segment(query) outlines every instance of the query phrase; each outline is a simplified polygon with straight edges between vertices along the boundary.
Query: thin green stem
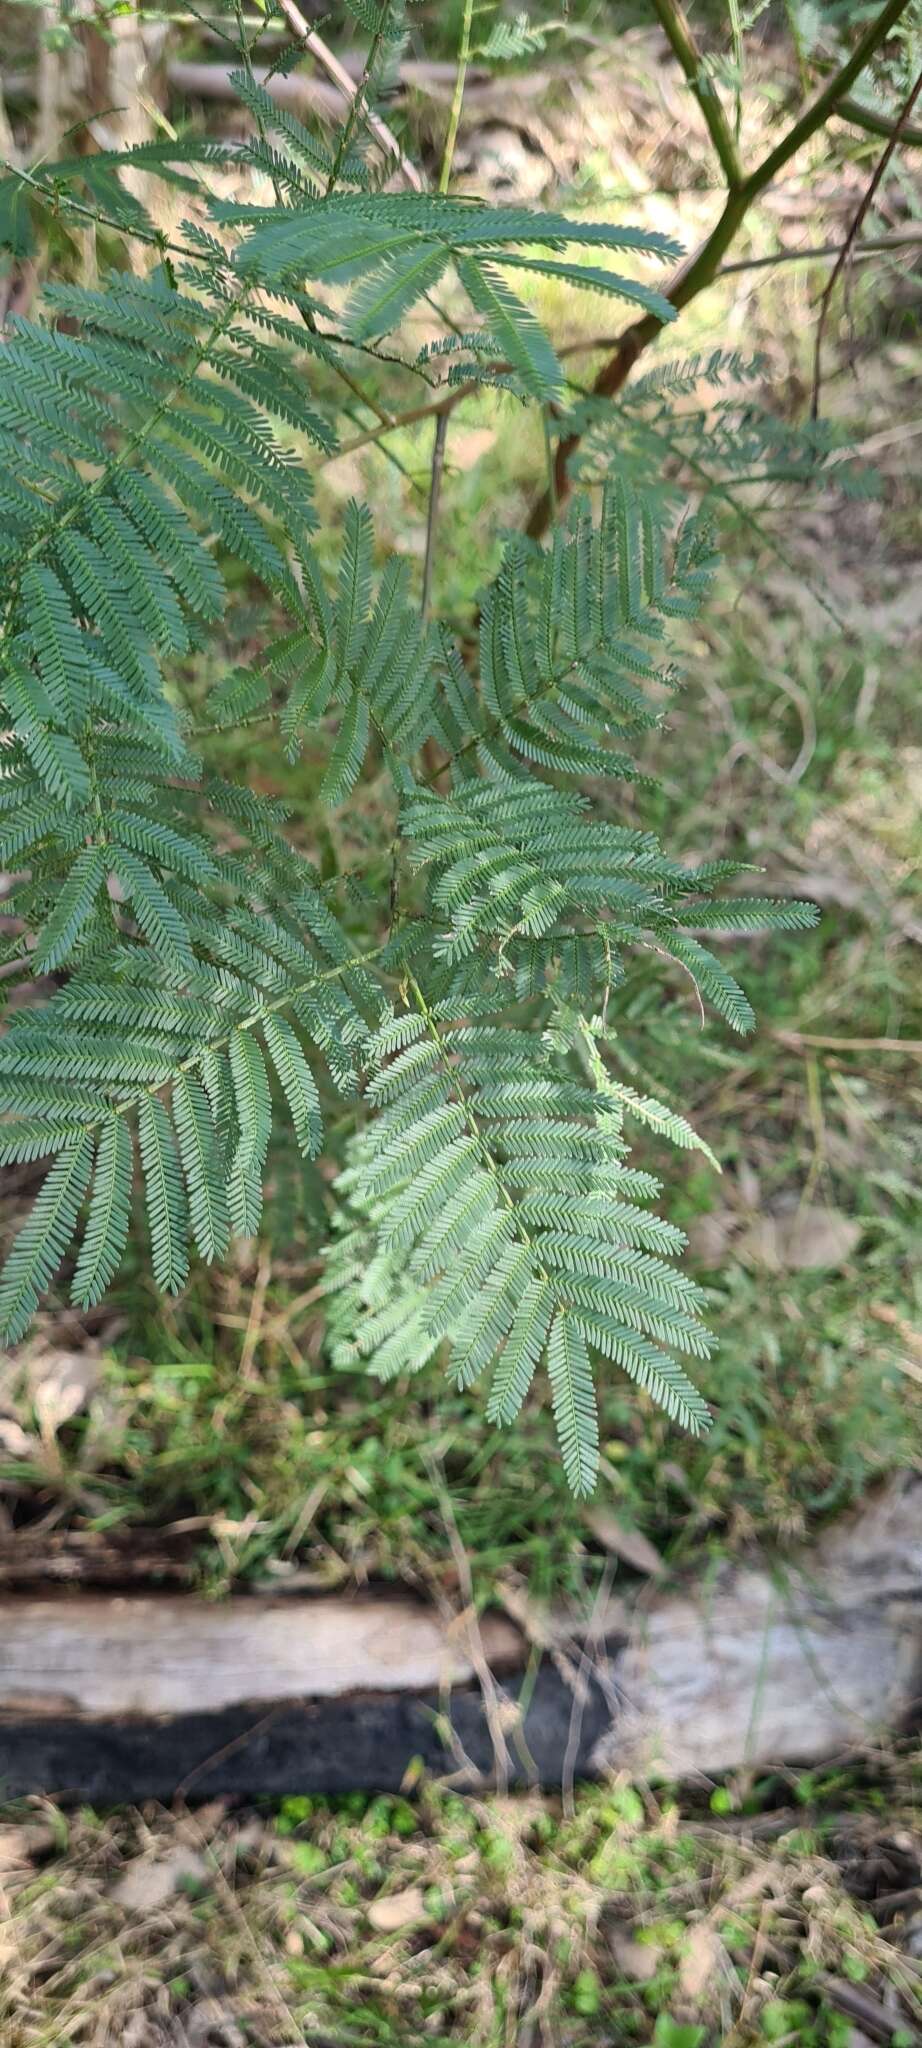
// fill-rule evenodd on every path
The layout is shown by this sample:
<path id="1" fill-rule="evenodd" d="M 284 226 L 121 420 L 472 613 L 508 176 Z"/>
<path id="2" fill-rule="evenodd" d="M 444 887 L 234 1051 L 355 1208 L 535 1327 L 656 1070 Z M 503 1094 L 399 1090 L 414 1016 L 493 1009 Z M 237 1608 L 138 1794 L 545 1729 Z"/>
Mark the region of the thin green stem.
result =
<path id="1" fill-rule="evenodd" d="M 714 148 L 723 169 L 727 188 L 732 189 L 742 183 L 743 175 L 735 141 L 711 76 L 679 0 L 653 0 L 654 10 L 700 109 Z"/>
<path id="2" fill-rule="evenodd" d="M 445 448 L 448 418 L 444 410 L 436 418 L 431 469 L 421 604 L 421 614 L 424 621 L 428 619 L 431 601 L 439 507 L 444 470 Z"/>
<path id="3" fill-rule="evenodd" d="M 848 60 L 833 74 L 823 91 L 776 147 L 746 179 L 746 191 L 754 198 L 770 184 L 780 169 L 821 127 L 838 106 L 907 8 L 910 0 L 887 0 L 887 4 L 868 26 Z"/>
<path id="4" fill-rule="evenodd" d="M 317 986 L 341 977 L 355 968 L 378 958 L 387 949 L 385 941 L 375 947 L 352 956 L 346 961 L 330 969 L 317 972 L 304 982 L 288 988 L 273 1001 L 262 1003 L 248 1016 L 230 1025 L 227 1032 L 199 1047 L 176 1065 L 165 1079 L 137 1089 L 121 1101 L 107 1105 L 104 1113 L 78 1128 L 91 1133 L 103 1120 L 103 1114 L 126 1115 L 144 1099 L 158 1095 L 170 1085 L 175 1076 L 192 1071 L 199 1065 L 205 1053 L 224 1050 L 228 1045 L 235 1030 L 253 1030 L 267 1016 L 282 1010 Z"/>
<path id="5" fill-rule="evenodd" d="M 835 111 L 837 116 L 871 134 L 886 138 L 893 134 L 896 120 L 869 107 L 863 102 L 846 95 L 838 101 Z M 900 129 L 900 141 L 903 146 L 922 146 L 922 127 L 907 122 Z"/>
<path id="6" fill-rule="evenodd" d="M 734 138 L 738 150 L 740 144 L 742 121 L 742 99 L 745 55 L 742 22 L 740 13 L 739 0 L 728 0 L 736 77 L 734 89 Z"/>
<path id="7" fill-rule="evenodd" d="M 473 15 L 473 0 L 465 0 L 464 12 L 453 96 L 438 188 L 439 192 L 444 195 L 448 191 L 463 103 L 466 76 L 470 58 Z"/>
<path id="8" fill-rule="evenodd" d="M 541 416 L 548 492 L 550 503 L 551 520 L 556 520 L 558 509 L 558 497 L 555 470 L 555 461 L 550 428 L 549 409 L 546 404 L 541 406 Z"/>
<path id="9" fill-rule="evenodd" d="M 127 231 L 124 220 L 100 208 L 92 207 L 72 197 L 48 188 L 33 172 L 8 159 L 0 159 L 0 166 L 4 174 L 15 178 L 38 195 L 57 217 L 63 204 L 68 213 L 75 213 L 95 226 L 109 226 L 123 233 Z M 202 251 L 173 240 L 160 231 L 145 229 L 141 223 L 132 220 L 130 232 L 132 238 L 161 251 L 177 255 L 201 265 L 204 261 Z"/>
<path id="10" fill-rule="evenodd" d="M 365 98 L 374 75 L 386 29 L 389 10 L 389 0 L 384 0 L 378 15 L 378 25 L 372 37 L 361 79 L 349 105 L 346 117 L 341 129 L 327 186 L 327 195 L 332 192 L 338 180 L 360 118 L 365 108 Z"/>

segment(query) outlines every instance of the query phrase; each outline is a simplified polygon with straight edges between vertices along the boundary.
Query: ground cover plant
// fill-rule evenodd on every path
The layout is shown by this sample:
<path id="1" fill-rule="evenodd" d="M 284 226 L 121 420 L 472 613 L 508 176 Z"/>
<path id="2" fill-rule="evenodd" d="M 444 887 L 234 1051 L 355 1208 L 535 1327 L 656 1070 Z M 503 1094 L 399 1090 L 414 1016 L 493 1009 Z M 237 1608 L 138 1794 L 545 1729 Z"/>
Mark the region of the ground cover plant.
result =
<path id="1" fill-rule="evenodd" d="M 136 2040 L 147 2048 L 314 2042 L 352 2048 L 405 2048 L 467 2040 L 479 2048 L 548 2042 L 578 2048 L 616 2041 L 665 2048 L 761 2048 L 774 2041 L 814 2048 L 855 2048 L 856 2034 L 904 2048 L 919 2039 L 919 1968 L 912 1937 L 920 1868 L 917 1760 L 898 1753 L 822 1773 L 789 1773 L 682 1794 L 618 1782 L 561 1799 L 460 1797 L 450 1789 L 412 1787 L 410 1798 L 286 1799 L 277 1810 L 229 1815 L 220 1808 L 66 1815 L 52 1807 L 22 1807 L 0 1831 L 9 1914 L 3 1933 L 4 1979 L 0 2010 L 12 2048 Z"/>

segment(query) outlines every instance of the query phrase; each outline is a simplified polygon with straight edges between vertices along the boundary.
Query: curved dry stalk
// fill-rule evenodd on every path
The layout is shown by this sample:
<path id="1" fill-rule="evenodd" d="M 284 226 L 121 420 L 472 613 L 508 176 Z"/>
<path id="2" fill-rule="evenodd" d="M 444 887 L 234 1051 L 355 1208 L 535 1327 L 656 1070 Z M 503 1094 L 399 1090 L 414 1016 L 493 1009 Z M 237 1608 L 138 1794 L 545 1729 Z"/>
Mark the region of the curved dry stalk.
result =
<path id="1" fill-rule="evenodd" d="M 312 29 L 294 0 L 278 0 L 279 8 L 295 37 L 314 58 L 351 106 L 355 103 L 360 89 L 322 38 Z M 421 173 L 402 150 L 396 136 L 386 123 L 373 109 L 364 108 L 364 116 L 367 126 L 386 155 L 396 158 L 405 181 L 415 191 L 422 191 L 426 188 Z"/>

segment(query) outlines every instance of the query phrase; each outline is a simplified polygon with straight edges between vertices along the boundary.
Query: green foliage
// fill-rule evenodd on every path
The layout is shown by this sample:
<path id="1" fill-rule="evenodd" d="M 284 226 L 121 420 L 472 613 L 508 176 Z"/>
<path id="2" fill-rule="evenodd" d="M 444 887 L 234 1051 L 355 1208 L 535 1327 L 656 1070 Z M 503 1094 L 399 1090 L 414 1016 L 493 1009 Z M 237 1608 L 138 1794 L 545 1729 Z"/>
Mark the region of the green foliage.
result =
<path id="1" fill-rule="evenodd" d="M 507 62 L 541 52 L 545 48 L 549 32 L 548 28 L 530 24 L 527 13 L 519 11 L 511 21 L 498 16 L 493 22 L 486 40 L 472 53 L 492 64 Z"/>
<path id="2" fill-rule="evenodd" d="M 702 1357 L 711 1345 L 699 1318 L 700 1294 L 658 1254 L 682 1249 L 683 1238 L 630 1199 L 656 1189 L 628 1165 L 618 1101 L 575 1078 L 557 1049 L 509 1026 L 452 1023 L 453 994 L 430 1012 L 414 984 L 419 1009 L 386 1022 L 370 1047 L 377 1064 L 367 1094 L 378 1110 L 340 1184 L 355 1217 L 331 1259 L 335 1330 L 343 1332 L 333 1357 L 344 1365 L 365 1356 L 383 1378 L 415 1371 L 447 1342 L 449 1370 L 462 1387 L 496 1364 L 487 1413 L 500 1423 L 513 1422 L 545 1357 L 566 1469 L 575 1492 L 589 1492 L 594 1482 L 598 1448 L 595 1405 L 587 1345 L 617 1363 L 692 1432 L 706 1426 L 708 1409 L 665 1345 Z"/>
<path id="3" fill-rule="evenodd" d="M 614 402 L 586 398 L 573 407 L 569 425 L 582 439 L 572 467 L 582 483 L 604 483 L 615 460 L 622 475 L 637 478 L 648 488 L 655 477 L 666 502 L 691 494 L 700 506 L 699 516 L 716 513 L 728 506 L 765 536 L 767 527 L 757 516 L 786 490 L 802 494 L 832 481 L 848 496 L 865 497 L 877 490 L 877 472 L 850 453 L 849 436 L 839 423 L 825 418 L 788 421 L 764 404 L 759 388 L 768 368 L 758 356 L 749 358 L 735 350 L 718 350 L 661 365 L 633 380 Z"/>
<path id="4" fill-rule="evenodd" d="M 344 515 L 334 586 L 316 548 L 311 471 L 338 448 L 338 410 L 328 390 L 437 287 L 463 291 L 479 325 L 454 334 L 449 380 L 480 373 L 540 406 L 564 396 L 564 373 L 549 337 L 511 282 L 539 276 L 629 301 L 666 322 L 674 309 L 643 281 L 607 267 L 608 254 L 661 260 L 676 252 L 666 238 L 627 228 L 376 187 L 349 123 L 334 151 L 274 105 L 244 69 L 237 82 L 258 131 L 237 155 L 275 182 L 272 207 L 218 204 L 197 188 L 203 148 L 158 144 L 143 166 L 195 190 L 200 212 L 172 249 L 120 181 L 126 158 L 59 166 L 45 190 L 64 222 L 84 219 L 88 194 L 110 225 L 155 243 L 163 260 L 143 278 L 118 268 L 94 288 L 49 284 L 41 320 L 14 320 L 0 359 L 0 556 L 6 592 L 1 657 L 0 857 L 17 875 L 8 901 L 24 962 L 59 985 L 11 1015 L 0 1045 L 0 1159 L 51 1164 L 0 1284 L 0 1341 L 15 1342 L 77 1241 L 72 1298 L 92 1305 L 112 1282 L 128 1241 L 135 1190 L 142 1191 L 156 1285 L 182 1290 L 192 1251 L 210 1262 L 259 1229 L 274 1118 L 281 1113 L 307 1159 L 323 1147 L 322 1096 L 362 1095 L 340 1188 L 342 1214 L 327 1277 L 334 1355 L 398 1375 L 442 1355 L 462 1388 L 489 1371 L 488 1416 L 511 1423 L 545 1366 L 567 1477 L 578 1494 L 592 1489 L 598 1454 L 593 1358 L 624 1371 L 690 1431 L 706 1426 L 707 1408 L 674 1353 L 707 1356 L 698 1292 L 671 1262 L 682 1235 L 642 1206 L 657 1186 L 626 1154 L 626 1116 L 681 1145 L 697 1142 L 684 1117 L 608 1073 L 604 1017 L 631 953 L 665 960 L 738 1032 L 754 1021 L 741 987 L 700 935 L 806 926 L 811 907 L 714 893 L 739 872 L 732 861 L 683 867 L 640 825 L 614 821 L 608 785 L 642 780 L 634 754 L 678 683 L 667 636 L 702 606 L 713 557 L 706 521 L 675 518 L 641 404 L 624 461 L 607 441 L 626 404 L 592 426 L 585 445 L 602 492 L 576 498 L 544 547 L 512 539 L 482 600 L 477 658 L 422 613 L 403 560 L 377 568 L 369 507 L 353 502 Z M 309 740 L 328 748 L 320 799 L 341 805 L 379 761 L 394 795 L 392 912 L 326 885 L 285 836 L 280 806 L 210 772 L 216 733 L 256 717 L 276 718 L 290 758 Z M 188 662 L 225 614 L 228 572 L 263 594 L 262 652 L 221 679 L 198 726 L 184 700 Z M 768 428 L 726 418 L 719 453 L 769 447 Z M 346 293 L 336 316 L 314 288 Z M 429 377 L 438 343 L 414 367 Z"/>

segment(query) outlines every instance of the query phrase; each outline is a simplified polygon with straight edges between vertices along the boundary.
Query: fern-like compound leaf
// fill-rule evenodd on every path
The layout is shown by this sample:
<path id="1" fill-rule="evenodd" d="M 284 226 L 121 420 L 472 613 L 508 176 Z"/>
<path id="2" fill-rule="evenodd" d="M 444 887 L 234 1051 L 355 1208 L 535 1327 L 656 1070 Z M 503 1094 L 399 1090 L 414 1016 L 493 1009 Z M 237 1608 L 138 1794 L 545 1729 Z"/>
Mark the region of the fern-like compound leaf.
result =
<path id="1" fill-rule="evenodd" d="M 96 1143 L 92 1194 L 83 1240 L 72 1283 L 72 1298 L 83 1307 L 93 1306 L 104 1295 L 118 1269 L 128 1238 L 133 1170 L 133 1151 L 130 1133 L 124 1118 L 111 1114 L 103 1124 Z"/>
<path id="2" fill-rule="evenodd" d="M 68 957 L 88 920 L 92 917 L 99 893 L 105 882 L 107 864 L 104 850 L 97 846 L 83 847 L 71 866 L 51 913 L 41 930 L 35 956 L 35 967 L 49 973 Z"/>
<path id="3" fill-rule="evenodd" d="M 572 1315 L 558 1309 L 550 1330 L 547 1345 L 548 1374 L 552 1391 L 554 1412 L 564 1466 L 572 1490 L 578 1497 L 592 1493 L 598 1469 L 598 1424 L 593 1381 L 588 1351 L 582 1331 Z"/>
<path id="4" fill-rule="evenodd" d="M 62 1147 L 47 1175 L 40 1193 L 9 1254 L 0 1288 L 0 1341 L 13 1344 L 23 1335 L 41 1298 L 53 1278 L 69 1248 L 93 1165 L 93 1144 L 88 1134 L 78 1133 Z"/>
<path id="5" fill-rule="evenodd" d="M 229 1230 L 225 1181 L 209 1101 L 202 1083 L 192 1074 L 179 1072 L 172 1085 L 172 1108 L 178 1148 L 184 1176 L 193 1238 L 199 1254 L 208 1262 L 222 1259 L 227 1249 Z"/>
<path id="6" fill-rule="evenodd" d="M 178 1293 L 188 1274 L 187 1234 L 187 1202 L 173 1130 L 164 1104 L 154 1095 L 141 1101 L 138 1114 L 139 1146 L 145 1188 L 153 1270 L 157 1283 L 165 1292 Z"/>
<path id="7" fill-rule="evenodd" d="M 319 1093 L 307 1059 L 296 1033 L 284 1017 L 270 1013 L 264 1021 L 263 1034 L 288 1105 L 297 1142 L 303 1156 L 313 1158 L 321 1151 L 323 1132 Z"/>
<path id="8" fill-rule="evenodd" d="M 741 894 L 737 862 L 682 864 L 644 826 L 639 752 L 678 684 L 671 634 L 700 612 L 714 563 L 708 516 L 678 517 L 678 477 L 712 509 L 761 483 L 808 484 L 835 449 L 825 427 L 783 432 L 742 388 L 759 371 L 734 354 L 658 369 L 610 401 L 578 400 L 560 430 L 581 435 L 576 467 L 595 494 L 574 493 L 544 545 L 512 538 L 480 599 L 480 631 L 459 641 L 430 611 L 432 576 L 381 536 L 358 500 L 316 546 L 313 473 L 355 428 L 356 350 L 398 369 L 413 309 L 448 289 L 470 308 L 457 330 L 428 340 L 410 369 L 461 399 L 468 383 L 545 408 L 564 403 L 562 362 L 534 307 L 534 283 L 622 300 L 665 325 L 675 310 L 649 283 L 649 266 L 679 254 L 668 238 L 627 226 L 425 192 L 393 192 L 361 133 L 364 104 L 397 48 L 403 9 L 360 0 L 356 15 L 375 43 L 365 86 L 332 148 L 243 69 L 233 79 L 256 132 L 230 145 L 183 137 L 35 169 L 28 204 L 63 223 L 134 234 L 151 255 L 145 276 L 126 263 L 90 286 L 49 282 L 36 319 L 10 318 L 0 358 L 0 862 L 10 875 L 3 968 L 45 977 L 35 1003 L 12 1003 L 0 1040 L 0 1163 L 45 1172 L 0 1276 L 0 1340 L 14 1343 L 74 1247 L 73 1300 L 92 1306 L 115 1278 L 126 1246 L 137 1157 L 157 1286 L 181 1290 L 193 1251 L 210 1262 L 259 1229 L 274 1118 L 308 1159 L 322 1147 L 321 1091 L 363 1096 L 339 1179 L 342 1216 L 326 1284 L 333 1357 L 393 1377 L 438 1362 L 463 1387 L 483 1381 L 489 1418 L 506 1424 L 548 1388 L 569 1483 L 588 1492 L 599 1460 L 594 1382 L 620 1372 L 687 1429 L 705 1428 L 708 1413 L 682 1362 L 709 1354 L 699 1294 L 674 1263 L 683 1235 L 649 1208 L 658 1183 L 626 1154 L 628 1127 L 686 1147 L 700 1142 L 682 1110 L 621 1081 L 608 1018 L 627 968 L 666 974 L 740 1031 L 753 1017 L 724 945 L 743 933 L 806 928 L 811 906 Z M 275 721 L 292 762 L 303 748 L 323 764 L 319 804 L 345 807 L 365 776 L 387 814 L 363 874 L 323 880 L 294 845 L 284 806 L 215 771 L 215 733 Z M 136 172 L 196 198 L 166 253 L 159 209 L 138 197 Z M 197 682 L 216 626 L 222 675 L 201 707 Z M 202 173 L 232 163 L 242 198 L 215 198 Z M 538 34 L 517 23 L 496 32 L 507 56 Z"/>

